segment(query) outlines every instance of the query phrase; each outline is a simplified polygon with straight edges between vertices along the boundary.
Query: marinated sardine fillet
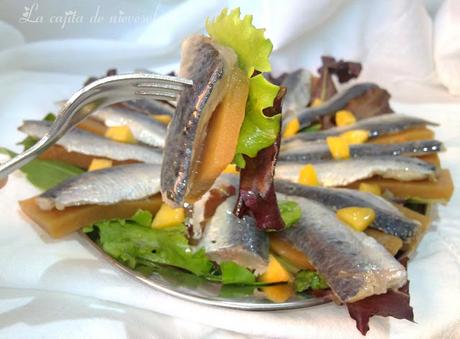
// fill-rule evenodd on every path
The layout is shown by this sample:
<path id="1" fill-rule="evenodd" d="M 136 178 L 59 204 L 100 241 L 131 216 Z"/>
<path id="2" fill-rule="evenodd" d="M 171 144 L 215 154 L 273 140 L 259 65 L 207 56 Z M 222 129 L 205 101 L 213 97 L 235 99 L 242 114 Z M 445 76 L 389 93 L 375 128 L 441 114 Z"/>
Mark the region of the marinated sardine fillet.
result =
<path id="1" fill-rule="evenodd" d="M 308 257 L 321 275 L 323 275 L 332 290 L 342 302 L 349 303 L 357 301 L 373 295 L 386 293 L 390 289 L 396 289 L 402 287 L 407 282 L 407 273 L 403 266 L 387 252 L 387 250 L 374 239 L 361 232 L 356 231 L 339 221 L 333 211 L 317 203 L 307 199 L 298 197 L 288 197 L 297 202 L 302 209 L 302 217 L 294 226 L 280 233 L 281 237 L 290 242 Z"/>
<path id="2" fill-rule="evenodd" d="M 435 166 L 420 159 L 400 156 L 381 156 L 379 157 L 368 157 L 354 158 L 345 160 L 313 161 L 310 163 L 314 166 L 320 185 L 326 187 L 332 187 L 345 186 L 356 181 L 376 176 L 400 181 L 435 180 L 437 173 Z M 287 180 L 294 182 L 298 182 L 299 174 L 304 164 L 292 162 L 283 162 L 279 161 L 276 168 L 275 178 Z"/>
<path id="3" fill-rule="evenodd" d="M 84 173 L 78 176 L 69 179 L 61 183 L 55 187 L 43 193 L 36 198 L 36 202 L 42 210 L 50 210 L 54 208 L 61 210 L 67 207 L 73 206 L 90 205 L 111 205 L 123 201 L 137 200 L 146 198 L 160 192 L 160 173 L 161 169 L 159 165 L 145 164 L 138 163 L 118 166 Z"/>
<path id="4" fill-rule="evenodd" d="M 424 140 L 420 141 L 413 141 L 401 143 L 389 144 L 373 144 L 369 143 L 350 145 L 350 158 L 356 158 L 370 156 L 386 156 L 390 155 L 397 156 L 419 156 L 431 154 L 439 152 L 444 149 L 443 145 L 440 141 L 434 140 Z M 296 140 L 295 142 L 284 144 L 278 159 L 281 161 L 292 161 L 304 163 L 315 160 L 332 160 L 332 155 L 326 142 L 322 140 L 318 141 L 309 141 Z"/>
<path id="5" fill-rule="evenodd" d="M 362 95 L 370 89 L 377 88 L 378 86 L 372 83 L 361 83 L 352 86 L 344 90 L 337 93 L 332 97 L 321 105 L 317 107 L 311 107 L 305 108 L 297 113 L 301 128 L 309 126 L 310 124 L 323 117 L 334 115 L 337 111 L 343 108 L 353 99 Z"/>
<path id="6" fill-rule="evenodd" d="M 236 197 L 233 196 L 226 199 L 217 209 L 214 215 L 207 224 L 204 231 L 203 237 L 198 246 L 204 248 L 208 256 L 213 260 L 219 263 L 223 261 L 234 261 L 240 265 L 255 270 L 256 274 L 264 273 L 268 264 L 268 253 L 269 245 L 267 233 L 260 230 L 256 227 L 255 219 L 245 215 L 241 220 L 232 213 L 236 202 Z"/>
<path id="7" fill-rule="evenodd" d="M 408 218 L 403 215 L 398 208 L 383 198 L 372 194 L 351 189 L 337 188 L 329 188 L 303 185 L 281 180 L 276 180 L 275 185 L 276 191 L 283 194 L 302 197 L 315 201 L 333 210 L 349 207 L 365 207 L 372 208 L 376 214 L 376 218 L 370 226 L 371 227 L 392 235 L 396 236 L 404 240 L 410 239 L 420 231 L 420 224 L 416 221 Z"/>
<path id="8" fill-rule="evenodd" d="M 131 160 L 155 164 L 161 164 L 163 156 L 160 151 L 152 147 L 136 144 L 131 144 L 116 142 L 111 140 L 77 128 L 74 128 L 66 133 L 63 137 L 58 140 L 56 144 L 63 147 L 67 152 L 75 152 L 96 157 L 103 157 L 119 161 Z M 28 120 L 23 122 L 23 125 L 19 127 L 19 130 L 32 137 L 39 139 L 43 137 L 50 129 L 52 123 L 45 121 L 36 121 Z"/>
<path id="9" fill-rule="evenodd" d="M 187 88 L 183 91 L 177 104 L 177 109 L 168 128 L 162 171 L 162 178 L 161 182 L 163 199 L 172 205 L 182 205 L 196 201 L 211 187 L 214 181 L 232 159 L 235 153 L 239 131 L 243 120 L 248 88 L 248 82 L 247 77 L 237 64 L 236 54 L 232 49 L 218 45 L 209 38 L 197 35 L 186 39 L 182 46 L 180 76 L 193 80 L 193 86 Z"/>
<path id="10" fill-rule="evenodd" d="M 360 120 L 353 124 L 348 126 L 336 127 L 321 131 L 315 132 L 302 132 L 287 140 L 287 143 L 297 139 L 306 140 L 312 140 L 325 139 L 329 136 L 335 136 L 351 130 L 368 130 L 370 139 L 376 137 L 383 135 L 391 134 L 407 130 L 413 128 L 436 124 L 423 119 L 402 114 L 385 114 Z"/>
<path id="11" fill-rule="evenodd" d="M 151 146 L 163 148 L 165 144 L 166 132 L 166 126 L 147 115 L 139 112 L 129 110 L 119 105 L 108 106 L 93 113 L 91 117 L 103 122 L 107 127 L 120 126 L 128 126 L 136 140 L 143 143 Z"/>

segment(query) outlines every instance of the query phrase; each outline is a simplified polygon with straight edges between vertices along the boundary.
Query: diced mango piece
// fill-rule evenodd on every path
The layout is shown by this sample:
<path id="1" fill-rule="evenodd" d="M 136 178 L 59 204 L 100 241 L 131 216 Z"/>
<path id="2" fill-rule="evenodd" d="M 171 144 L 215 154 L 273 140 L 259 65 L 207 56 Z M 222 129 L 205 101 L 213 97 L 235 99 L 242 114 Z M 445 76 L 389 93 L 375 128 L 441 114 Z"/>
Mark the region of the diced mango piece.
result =
<path id="1" fill-rule="evenodd" d="M 184 208 L 173 208 L 168 205 L 163 203 L 158 211 L 155 216 L 152 223 L 152 228 L 165 228 L 175 226 L 179 224 L 184 222 L 185 218 L 185 212 Z"/>
<path id="2" fill-rule="evenodd" d="M 449 170 L 443 169 L 439 173 L 437 180 L 433 181 L 428 180 L 416 181 L 401 181 L 376 177 L 370 178 L 362 181 L 358 181 L 346 187 L 357 188 L 361 182 L 364 182 L 372 184 L 377 184 L 383 191 L 388 190 L 396 197 L 401 199 L 418 198 L 429 201 L 437 201 L 448 202 L 452 196 L 454 189 L 453 182 Z"/>
<path id="3" fill-rule="evenodd" d="M 358 231 L 363 231 L 374 221 L 376 216 L 374 210 L 370 208 L 354 207 L 348 207 L 337 210 L 336 214 L 339 219 L 350 226 L 354 229 Z"/>
<path id="4" fill-rule="evenodd" d="M 170 115 L 166 114 L 160 114 L 156 115 L 153 115 L 152 118 L 166 125 L 171 121 L 172 117 Z"/>
<path id="5" fill-rule="evenodd" d="M 272 286 L 266 286 L 261 288 L 261 289 L 264 293 L 266 298 L 271 301 L 277 303 L 281 303 L 287 301 L 290 297 L 294 295 L 294 288 L 293 284 L 289 283 L 285 284 L 283 284 Z"/>
<path id="6" fill-rule="evenodd" d="M 106 137 L 115 141 L 134 144 L 136 141 L 132 132 L 128 126 L 112 126 L 114 127 L 109 127 L 105 133 L 105 137 Z"/>
<path id="7" fill-rule="evenodd" d="M 300 127 L 300 123 L 298 119 L 296 118 L 294 118 L 288 123 L 284 131 L 283 136 L 284 138 L 288 138 L 294 136 L 299 131 Z"/>
<path id="8" fill-rule="evenodd" d="M 230 89 L 213 113 L 207 128 L 207 134 L 201 158 L 192 175 L 190 192 L 186 198 L 187 202 L 192 203 L 201 197 L 212 185 L 216 179 L 233 159 L 236 150 L 239 134 L 244 118 L 247 99 L 249 88 L 249 83 L 246 75 L 237 65 L 232 72 L 229 84 Z"/>
<path id="9" fill-rule="evenodd" d="M 270 254 L 269 257 L 269 263 L 265 272 L 259 277 L 259 281 L 267 283 L 271 283 L 286 282 L 292 281 L 292 277 L 290 273 L 286 270 L 274 256 Z"/>
<path id="10" fill-rule="evenodd" d="M 223 173 L 229 174 L 233 174 L 238 175 L 239 173 L 235 164 L 230 164 L 224 169 Z"/>
<path id="11" fill-rule="evenodd" d="M 312 102 L 310 107 L 317 107 L 323 104 L 323 101 L 320 99 L 319 98 L 315 98 Z"/>
<path id="12" fill-rule="evenodd" d="M 300 184 L 312 186 L 319 186 L 319 182 L 317 176 L 314 166 L 312 164 L 308 164 L 304 166 L 300 169 L 298 181 Z"/>
<path id="13" fill-rule="evenodd" d="M 347 110 L 340 110 L 336 112 L 335 117 L 335 121 L 337 126 L 348 126 L 353 124 L 356 123 L 356 118 L 351 111 Z"/>
<path id="14" fill-rule="evenodd" d="M 410 141 L 425 140 L 432 140 L 434 137 L 434 133 L 431 129 L 424 127 L 420 128 L 416 128 L 392 134 L 384 135 L 375 138 L 369 141 L 370 143 L 383 144 L 388 144 L 401 143 Z"/>
<path id="15" fill-rule="evenodd" d="M 300 269 L 316 270 L 312 263 L 310 261 L 304 254 L 304 253 L 295 248 L 292 244 L 275 234 L 270 234 L 270 249 L 281 257 L 287 260 L 295 266 Z"/>
<path id="16" fill-rule="evenodd" d="M 90 165 L 88 169 L 88 171 L 93 171 L 101 169 L 108 168 L 112 167 L 113 163 L 113 161 L 109 159 L 97 158 L 96 158 L 92 160 Z"/>
<path id="17" fill-rule="evenodd" d="M 360 144 L 364 143 L 368 140 L 369 136 L 369 132 L 365 130 L 352 130 L 344 133 L 339 136 L 344 139 L 351 145 L 356 144 Z"/>
<path id="18" fill-rule="evenodd" d="M 350 153 L 349 144 L 345 138 L 334 136 L 330 136 L 332 137 L 327 137 L 326 141 L 330 151 L 334 159 L 347 159 L 350 157 Z"/>
<path id="19" fill-rule="evenodd" d="M 382 194 L 381 189 L 377 184 L 371 184 L 363 182 L 359 184 L 359 191 L 370 193 L 380 196 Z"/>
<path id="20" fill-rule="evenodd" d="M 48 211 L 41 210 L 36 203 L 35 197 L 25 200 L 19 202 L 22 212 L 35 222 L 53 238 L 59 238 L 76 231 L 82 227 L 93 224 L 100 221 L 116 218 L 129 218 L 139 209 L 147 210 L 154 214 L 159 208 L 162 202 L 160 194 L 151 198 L 139 200 L 122 202 L 112 205 L 89 205 L 74 207 L 68 207 L 63 210 L 57 210 L 55 209 Z"/>

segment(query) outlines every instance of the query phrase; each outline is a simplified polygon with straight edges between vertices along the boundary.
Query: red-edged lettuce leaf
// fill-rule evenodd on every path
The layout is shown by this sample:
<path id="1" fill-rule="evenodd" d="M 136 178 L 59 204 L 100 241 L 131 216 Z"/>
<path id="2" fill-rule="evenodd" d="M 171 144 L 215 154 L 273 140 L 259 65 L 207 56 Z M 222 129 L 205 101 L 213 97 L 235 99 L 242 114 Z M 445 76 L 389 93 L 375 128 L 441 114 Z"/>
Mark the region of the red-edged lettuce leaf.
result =
<path id="1" fill-rule="evenodd" d="M 413 308 L 410 305 L 409 284 L 409 280 L 407 283 L 397 291 L 389 291 L 384 294 L 371 296 L 356 302 L 346 304 L 350 315 L 356 322 L 357 329 L 365 336 L 369 328 L 369 318 L 375 315 L 384 316 L 390 316 L 399 319 L 405 319 L 414 322 Z M 400 262 L 406 267 L 407 263 L 407 258 Z"/>
<path id="2" fill-rule="evenodd" d="M 357 78 L 361 71 L 361 64 L 359 63 L 341 60 L 336 61 L 335 58 L 328 56 L 321 56 L 322 65 L 318 70 L 319 78 L 313 78 L 312 85 L 312 100 L 317 98 L 323 101 L 327 100 L 338 92 L 333 81 L 332 75 L 336 75 L 340 83 L 346 82 L 353 78 Z"/>
<path id="3" fill-rule="evenodd" d="M 254 217 L 256 221 L 257 227 L 265 231 L 273 231 L 285 229 L 285 226 L 277 202 L 273 180 L 276 163 L 280 145 L 280 133 L 279 132 L 276 140 L 272 145 L 258 152 L 254 159 L 244 155 L 246 162 L 246 167 L 240 171 L 240 184 L 238 200 L 233 213 L 240 218 L 246 215 L 250 215 Z M 281 102 L 286 92 L 286 88 L 281 88 L 274 102 L 273 106 L 264 110 L 265 116 L 272 116 L 281 112 Z"/>
<path id="4" fill-rule="evenodd" d="M 323 66 L 319 68 L 318 71 L 321 75 L 326 69 L 330 75 L 336 75 L 340 83 L 344 83 L 354 78 L 358 77 L 361 71 L 362 67 L 360 63 L 341 60 L 336 61 L 335 58 L 328 56 L 321 56 Z"/>
<path id="5" fill-rule="evenodd" d="M 280 136 L 278 136 L 274 144 L 260 151 L 255 158 L 244 156 L 246 161 L 246 167 L 241 170 L 239 196 L 235 207 L 234 214 L 240 218 L 246 215 L 252 215 L 255 219 L 258 228 L 267 231 L 272 231 L 281 230 L 285 228 L 278 206 L 273 181 L 274 169 L 279 148 Z"/>
<path id="6" fill-rule="evenodd" d="M 353 78 L 357 78 L 361 71 L 361 64 L 359 63 L 341 60 L 336 61 L 335 58 L 328 56 L 321 56 L 322 66 L 318 69 L 319 77 L 312 77 L 311 96 L 311 103 L 316 99 L 320 99 L 321 101 L 325 101 L 329 99 L 338 92 L 333 80 L 333 75 L 337 76 L 339 82 L 342 83 L 346 82 Z M 322 129 L 330 128 L 334 126 L 333 120 L 334 116 L 326 116 L 320 119 Z"/>
<path id="7" fill-rule="evenodd" d="M 394 112 L 389 103 L 390 95 L 385 89 L 378 87 L 368 89 L 364 94 L 349 101 L 349 103 L 343 108 L 352 112 L 358 120 L 375 116 Z"/>

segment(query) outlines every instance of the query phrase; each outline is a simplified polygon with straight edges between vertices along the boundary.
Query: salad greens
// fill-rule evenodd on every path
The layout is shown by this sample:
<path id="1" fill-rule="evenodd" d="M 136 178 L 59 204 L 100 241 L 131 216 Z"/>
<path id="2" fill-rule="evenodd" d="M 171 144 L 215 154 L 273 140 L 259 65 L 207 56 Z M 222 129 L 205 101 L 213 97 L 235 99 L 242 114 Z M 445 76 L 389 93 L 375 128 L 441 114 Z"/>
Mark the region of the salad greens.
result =
<path id="1" fill-rule="evenodd" d="M 82 169 L 58 160 L 48 160 L 34 159 L 20 169 L 26 176 L 29 182 L 38 188 L 43 190 L 47 190 L 55 186 L 63 181 L 80 174 L 84 172 Z M 18 155 L 14 152 L 5 148 L 0 148 L 0 153 L 6 154 L 12 157 Z"/>
<path id="2" fill-rule="evenodd" d="M 140 210 L 130 219 L 116 219 L 100 222 L 86 228 L 82 230 L 96 240 L 105 252 L 127 266 L 144 274 L 150 274 L 154 272 L 164 273 L 169 277 L 187 281 L 198 284 L 205 280 L 221 283 L 227 285 L 263 286 L 268 284 L 257 282 L 254 274 L 247 269 L 233 262 L 227 261 L 218 265 L 210 261 L 203 249 L 194 250 L 188 243 L 186 236 L 186 228 L 184 224 L 162 229 L 152 229 L 151 225 L 153 218 L 151 212 Z"/>
<path id="3" fill-rule="evenodd" d="M 297 202 L 285 200 L 282 200 L 278 202 L 278 206 L 281 214 L 281 218 L 282 218 L 285 224 L 285 228 L 288 228 L 295 224 L 301 218 L 302 214 L 301 210 Z"/>
<path id="4" fill-rule="evenodd" d="M 237 55 L 240 68 L 246 72 L 249 78 L 255 70 L 262 72 L 267 72 L 271 71 L 271 66 L 269 60 L 269 56 L 272 52 L 273 46 L 270 40 L 264 37 L 264 33 L 265 29 L 258 29 L 253 26 L 252 21 L 252 15 L 246 15 L 242 20 L 240 17 L 240 9 L 236 8 L 230 12 L 225 8 L 218 17 L 213 21 L 208 18 L 206 22 L 206 29 L 210 36 L 217 42 L 222 45 L 233 48 Z"/>
<path id="5" fill-rule="evenodd" d="M 26 176 L 27 180 L 36 187 L 43 190 L 47 190 L 55 186 L 61 182 L 84 172 L 83 170 L 77 167 L 58 160 L 48 160 L 34 159 L 20 169 Z M 27 137 L 21 142 L 17 144 L 24 145 L 24 150 L 26 150 L 35 144 L 38 140 L 31 137 Z M 18 154 L 6 148 L 0 148 L 0 153 L 13 157 Z M 56 117 L 53 113 L 49 113 L 42 119 L 46 121 L 54 121 Z"/>
<path id="6" fill-rule="evenodd" d="M 257 29 L 252 23 L 252 16 L 247 15 L 241 19 L 239 7 L 229 12 L 225 8 L 214 21 L 207 19 L 206 28 L 210 36 L 217 42 L 234 50 L 238 57 L 239 66 L 245 71 L 249 78 L 249 91 L 245 117 L 240 132 L 234 163 L 241 168 L 245 167 L 244 155 L 254 158 L 260 150 L 268 147 L 274 143 L 280 130 L 281 115 L 279 114 L 268 118 L 263 112 L 264 109 L 272 106 L 280 88 L 267 80 L 260 74 L 253 76 L 255 72 L 265 72 L 271 70 L 269 56 L 273 47 L 271 41 L 264 37 L 264 29 Z"/>
<path id="7" fill-rule="evenodd" d="M 324 278 L 319 275 L 316 271 L 306 270 L 302 270 L 297 273 L 295 279 L 294 284 L 296 292 L 302 292 L 310 289 L 313 290 L 325 289 L 329 287 L 328 286 Z"/>
<path id="8" fill-rule="evenodd" d="M 220 263 L 220 267 L 222 274 L 222 284 L 245 284 L 249 285 L 254 284 L 256 280 L 254 275 L 250 271 L 243 267 L 230 261 Z"/>
<path id="9" fill-rule="evenodd" d="M 249 93 L 246 108 L 246 112 L 242 126 L 240 130 L 235 159 L 236 165 L 241 168 L 245 167 L 244 158 L 241 156 L 244 154 L 252 158 L 256 156 L 259 151 L 272 145 L 274 142 L 280 130 L 281 114 L 270 117 L 265 116 L 263 112 L 264 109 L 272 106 L 279 90 L 278 86 L 272 84 L 260 74 L 249 79 Z"/>
<path id="10" fill-rule="evenodd" d="M 168 265 L 181 268 L 191 272 L 199 276 L 203 276 L 209 273 L 212 267 L 212 263 L 206 256 L 203 250 L 195 252 L 192 251 L 185 236 L 186 229 L 183 224 L 169 228 L 161 229 L 153 229 L 150 227 L 152 220 L 152 215 L 146 211 L 139 211 L 130 219 L 117 219 L 100 222 L 89 228 L 85 229 L 85 232 L 90 232 L 97 229 L 99 233 L 99 241 L 104 251 L 116 259 L 129 266 L 130 268 L 135 269 L 138 263 L 139 258 L 143 259 L 143 265 L 150 263 Z"/>

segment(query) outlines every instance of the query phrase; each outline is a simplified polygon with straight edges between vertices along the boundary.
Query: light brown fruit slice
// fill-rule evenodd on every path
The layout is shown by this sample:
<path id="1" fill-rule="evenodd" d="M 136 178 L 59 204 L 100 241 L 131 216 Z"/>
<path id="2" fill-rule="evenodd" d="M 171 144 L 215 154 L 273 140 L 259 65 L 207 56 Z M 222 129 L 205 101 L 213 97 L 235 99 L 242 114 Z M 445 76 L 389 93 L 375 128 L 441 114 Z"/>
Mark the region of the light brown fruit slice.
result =
<path id="1" fill-rule="evenodd" d="M 390 144 L 401 143 L 410 141 L 425 140 L 432 140 L 434 137 L 434 131 L 428 128 L 424 127 L 422 128 L 416 128 L 392 134 L 380 136 L 369 141 L 369 143 L 382 144 Z"/>
<path id="2" fill-rule="evenodd" d="M 393 256 L 395 256 L 399 250 L 403 247 L 403 243 L 401 239 L 395 236 L 388 234 L 385 233 L 375 229 L 369 228 L 367 228 L 364 232 L 369 236 L 373 238 L 383 246 L 387 249 L 388 252 Z"/>
<path id="3" fill-rule="evenodd" d="M 408 242 L 403 244 L 402 251 L 404 252 L 404 256 L 411 256 L 415 251 L 418 245 L 430 227 L 432 219 L 430 215 L 424 215 L 407 208 L 398 204 L 394 205 L 407 217 L 416 220 L 420 222 L 420 229 Z"/>
<path id="4" fill-rule="evenodd" d="M 356 182 L 347 187 L 358 189 L 360 183 L 363 182 L 371 184 L 375 184 L 381 187 L 382 191 L 388 190 L 396 197 L 404 200 L 411 199 L 420 199 L 426 201 L 431 201 L 448 202 L 452 196 L 454 188 L 452 179 L 449 170 L 443 169 L 440 171 L 436 181 L 425 180 L 419 181 L 405 181 L 405 182 L 389 179 L 385 179 L 376 177 Z"/>
<path id="5" fill-rule="evenodd" d="M 68 207 L 61 211 L 55 209 L 50 211 L 44 211 L 39 208 L 35 201 L 35 197 L 25 200 L 19 202 L 21 210 L 44 230 L 53 238 L 59 238 L 76 231 L 85 226 L 91 225 L 99 221 L 108 220 L 114 218 L 130 218 L 139 209 L 147 210 L 154 214 L 159 208 L 162 202 L 160 194 L 147 199 L 121 202 L 117 204 L 104 206 L 96 205 L 90 205 L 74 207 Z"/>
<path id="6" fill-rule="evenodd" d="M 300 269 L 315 270 L 315 268 L 304 254 L 298 250 L 289 242 L 281 238 L 274 234 L 270 236 L 270 248 L 273 252 L 286 259 L 295 266 Z"/>
<path id="7" fill-rule="evenodd" d="M 105 136 L 105 134 L 108 128 L 102 122 L 95 120 L 91 118 L 87 118 L 80 123 L 78 124 L 78 128 L 82 129 L 87 131 L 101 136 Z"/>
<path id="8" fill-rule="evenodd" d="M 66 151 L 63 147 L 57 145 L 53 145 L 40 155 L 39 158 L 45 160 L 59 160 L 73 165 L 84 169 L 88 169 L 94 157 L 75 152 L 70 152 Z M 120 161 L 112 160 L 113 164 L 114 166 L 123 164 L 136 163 L 136 161 L 130 160 L 124 161 Z M 111 160 L 108 158 L 102 158 L 100 159 Z"/>
<path id="9" fill-rule="evenodd" d="M 187 198 L 187 202 L 192 202 L 198 199 L 211 187 L 215 180 L 231 162 L 235 154 L 240 129 L 244 119 L 246 103 L 249 89 L 248 79 L 245 73 L 236 66 L 230 75 L 228 92 L 213 113 L 207 128 L 207 134 L 201 160 L 198 164 L 197 169 L 193 173 L 190 192 Z"/>

